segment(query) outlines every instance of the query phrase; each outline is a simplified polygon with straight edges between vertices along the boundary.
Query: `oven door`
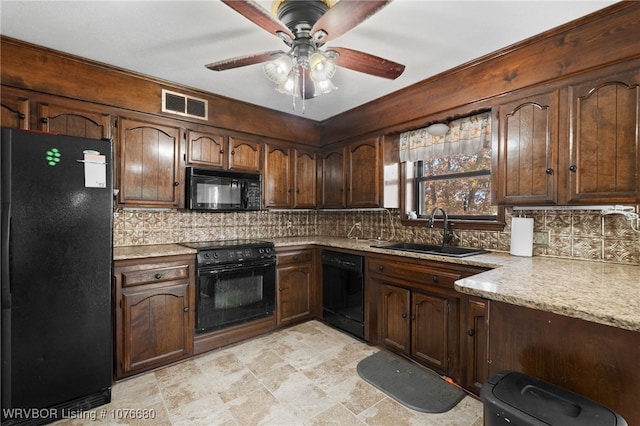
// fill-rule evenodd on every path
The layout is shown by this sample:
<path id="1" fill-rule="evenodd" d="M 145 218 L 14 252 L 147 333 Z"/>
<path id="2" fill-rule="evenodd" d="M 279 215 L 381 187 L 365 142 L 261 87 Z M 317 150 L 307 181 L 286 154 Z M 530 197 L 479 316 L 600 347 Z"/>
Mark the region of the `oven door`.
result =
<path id="1" fill-rule="evenodd" d="M 202 333 L 208 331 L 215 330 L 273 315 L 275 308 L 275 260 L 270 260 L 246 264 L 227 265 L 203 268 L 198 269 L 197 282 L 196 309 L 196 333 Z"/>

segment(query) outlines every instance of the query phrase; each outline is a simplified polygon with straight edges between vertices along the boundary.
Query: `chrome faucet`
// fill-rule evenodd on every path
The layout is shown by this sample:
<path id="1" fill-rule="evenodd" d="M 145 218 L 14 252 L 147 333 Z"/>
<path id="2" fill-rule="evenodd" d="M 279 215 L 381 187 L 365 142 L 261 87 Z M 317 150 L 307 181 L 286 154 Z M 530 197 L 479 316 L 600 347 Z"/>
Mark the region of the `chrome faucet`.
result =
<path id="1" fill-rule="evenodd" d="M 450 228 L 450 224 L 448 219 L 448 215 L 445 209 L 441 206 L 437 206 L 432 209 L 428 223 L 428 228 L 434 228 L 434 221 L 436 212 L 439 210 L 443 213 L 443 238 L 442 247 L 447 246 L 453 238 L 453 233 Z"/>

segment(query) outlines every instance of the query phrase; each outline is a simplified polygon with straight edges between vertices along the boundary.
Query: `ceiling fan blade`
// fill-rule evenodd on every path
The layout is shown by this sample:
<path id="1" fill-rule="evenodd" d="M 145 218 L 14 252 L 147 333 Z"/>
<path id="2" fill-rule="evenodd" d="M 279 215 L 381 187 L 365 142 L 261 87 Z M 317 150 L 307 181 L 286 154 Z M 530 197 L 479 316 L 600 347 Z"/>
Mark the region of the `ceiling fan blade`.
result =
<path id="1" fill-rule="evenodd" d="M 266 62 L 274 58 L 275 54 L 276 55 L 285 53 L 281 51 L 270 51 L 252 55 L 236 57 L 212 63 L 205 65 L 206 68 L 216 71 L 220 71 Z"/>
<path id="2" fill-rule="evenodd" d="M 293 39 L 294 37 L 293 33 L 281 22 L 270 15 L 266 10 L 253 0 L 220 0 L 225 4 L 233 9 L 254 23 L 272 34 L 277 35 L 280 31 Z"/>
<path id="3" fill-rule="evenodd" d="M 381 58 L 376 56 L 352 49 L 336 47 L 327 48 L 327 52 L 334 51 L 340 55 L 335 60 L 336 65 L 356 71 L 388 79 L 395 79 L 403 73 L 405 66 L 386 59 Z"/>
<path id="4" fill-rule="evenodd" d="M 392 1 L 390 0 L 341 0 L 328 10 L 313 26 L 311 30 L 311 35 L 320 30 L 324 31 L 328 35 L 315 38 L 323 44 L 334 39 L 347 32 L 374 14 Z"/>

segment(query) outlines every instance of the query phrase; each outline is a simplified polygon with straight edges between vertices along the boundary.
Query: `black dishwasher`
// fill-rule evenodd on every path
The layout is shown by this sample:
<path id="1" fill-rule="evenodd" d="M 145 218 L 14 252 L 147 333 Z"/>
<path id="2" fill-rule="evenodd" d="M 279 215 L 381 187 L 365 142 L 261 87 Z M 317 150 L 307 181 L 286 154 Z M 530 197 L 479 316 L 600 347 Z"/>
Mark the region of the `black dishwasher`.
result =
<path id="1" fill-rule="evenodd" d="M 364 339 L 364 262 L 362 256 L 325 250 L 322 254 L 323 300 L 323 320 L 337 328 L 352 334 L 359 338 Z"/>

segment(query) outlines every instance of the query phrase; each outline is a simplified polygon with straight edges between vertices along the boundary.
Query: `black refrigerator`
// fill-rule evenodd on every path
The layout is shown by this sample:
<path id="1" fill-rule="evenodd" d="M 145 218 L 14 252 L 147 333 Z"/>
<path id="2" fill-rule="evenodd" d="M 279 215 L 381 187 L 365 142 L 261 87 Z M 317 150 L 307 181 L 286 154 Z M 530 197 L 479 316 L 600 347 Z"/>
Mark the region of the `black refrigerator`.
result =
<path id="1" fill-rule="evenodd" d="M 112 378 L 112 224 L 113 220 L 112 145 L 109 140 L 96 140 L 1 128 L 0 144 L 1 198 L 2 207 L 1 250 L 2 358 L 1 381 L 2 424 L 46 424 L 61 418 L 75 418 L 80 410 L 87 410 L 110 402 Z"/>

